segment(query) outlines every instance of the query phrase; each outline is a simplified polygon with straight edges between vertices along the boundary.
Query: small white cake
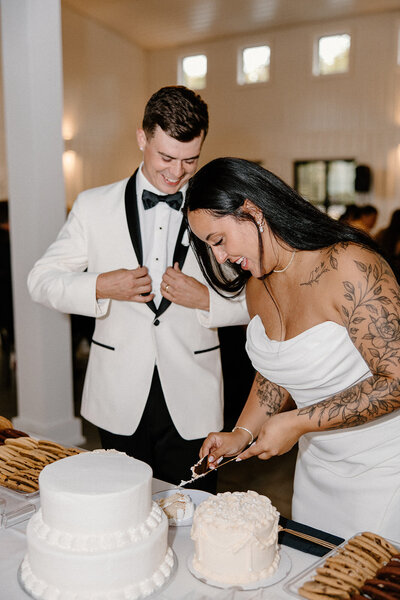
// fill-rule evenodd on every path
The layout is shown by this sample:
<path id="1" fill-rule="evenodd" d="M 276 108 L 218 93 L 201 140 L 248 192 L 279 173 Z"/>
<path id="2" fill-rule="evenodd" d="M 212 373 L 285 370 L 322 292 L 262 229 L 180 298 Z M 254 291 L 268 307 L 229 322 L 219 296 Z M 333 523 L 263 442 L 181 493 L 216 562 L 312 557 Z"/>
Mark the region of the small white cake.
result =
<path id="1" fill-rule="evenodd" d="M 181 521 L 185 521 L 193 517 L 194 511 L 194 505 L 190 496 L 181 492 L 176 492 L 158 500 L 157 502 L 164 512 L 171 523 L 178 523 Z"/>
<path id="2" fill-rule="evenodd" d="M 172 571 L 174 560 L 172 551 L 167 545 L 168 521 L 162 510 L 151 498 L 152 469 L 146 464 L 116 451 L 82 453 L 58 461 L 45 467 L 39 477 L 41 508 L 29 521 L 27 529 L 27 540 L 28 550 L 21 567 L 21 580 L 26 590 L 36 599 L 79 600 L 120 600 L 135 600 L 146 597 L 162 586 Z"/>
<path id="3" fill-rule="evenodd" d="M 207 499 L 196 508 L 194 515 L 191 536 L 195 544 L 195 550 L 192 566 L 201 575 L 210 580 L 228 585 L 248 584 L 271 576 L 276 570 L 279 564 L 278 537 L 278 526 L 279 514 L 268 498 L 253 491 L 220 493 Z"/>

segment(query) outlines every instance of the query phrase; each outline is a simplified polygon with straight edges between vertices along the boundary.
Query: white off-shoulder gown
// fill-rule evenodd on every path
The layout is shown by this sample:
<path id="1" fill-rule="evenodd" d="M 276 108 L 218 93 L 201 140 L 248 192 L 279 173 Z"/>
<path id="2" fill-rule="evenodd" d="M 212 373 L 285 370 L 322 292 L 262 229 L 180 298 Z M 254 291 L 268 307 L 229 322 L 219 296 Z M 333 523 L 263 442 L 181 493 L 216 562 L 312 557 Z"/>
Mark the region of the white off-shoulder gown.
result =
<path id="1" fill-rule="evenodd" d="M 393 540 L 400 541 L 400 409 L 390 414 L 363 425 L 351 428 L 303 435 L 299 441 L 299 449 L 295 472 L 292 514 L 293 519 L 344 537 L 349 537 L 360 531 L 371 530 Z M 287 390 L 299 408 L 316 403 L 350 387 L 371 375 L 368 365 L 349 338 L 346 328 L 334 322 L 327 321 L 317 325 L 286 341 L 275 341 L 268 338 L 260 318 L 257 314 L 248 325 L 246 349 L 255 369 L 266 378 Z"/>

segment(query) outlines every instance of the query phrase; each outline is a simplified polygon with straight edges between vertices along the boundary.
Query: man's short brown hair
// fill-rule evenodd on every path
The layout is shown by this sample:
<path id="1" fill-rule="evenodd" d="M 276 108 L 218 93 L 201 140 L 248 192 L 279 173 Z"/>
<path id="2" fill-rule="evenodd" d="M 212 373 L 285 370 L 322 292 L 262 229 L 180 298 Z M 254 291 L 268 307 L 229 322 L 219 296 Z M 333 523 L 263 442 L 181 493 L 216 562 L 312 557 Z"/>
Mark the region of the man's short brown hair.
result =
<path id="1" fill-rule="evenodd" d="M 146 105 L 142 125 L 143 129 L 148 137 L 152 137 L 157 125 L 167 134 L 178 141 L 187 142 L 199 136 L 204 132 L 204 138 L 207 134 L 208 128 L 208 110 L 207 105 L 198 94 L 184 86 L 168 86 L 162 88 L 157 92 L 152 95 Z"/>

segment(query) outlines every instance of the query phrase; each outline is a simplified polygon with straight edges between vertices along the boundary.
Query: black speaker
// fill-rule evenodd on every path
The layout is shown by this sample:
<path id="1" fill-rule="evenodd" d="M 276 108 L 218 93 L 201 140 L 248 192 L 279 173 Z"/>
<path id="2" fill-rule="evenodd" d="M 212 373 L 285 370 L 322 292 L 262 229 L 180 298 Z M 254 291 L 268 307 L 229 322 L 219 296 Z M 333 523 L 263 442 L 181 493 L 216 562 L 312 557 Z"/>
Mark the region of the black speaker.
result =
<path id="1" fill-rule="evenodd" d="M 355 184 L 355 192 L 369 192 L 371 187 L 372 179 L 372 175 L 370 167 L 363 165 L 359 165 L 356 167 Z"/>

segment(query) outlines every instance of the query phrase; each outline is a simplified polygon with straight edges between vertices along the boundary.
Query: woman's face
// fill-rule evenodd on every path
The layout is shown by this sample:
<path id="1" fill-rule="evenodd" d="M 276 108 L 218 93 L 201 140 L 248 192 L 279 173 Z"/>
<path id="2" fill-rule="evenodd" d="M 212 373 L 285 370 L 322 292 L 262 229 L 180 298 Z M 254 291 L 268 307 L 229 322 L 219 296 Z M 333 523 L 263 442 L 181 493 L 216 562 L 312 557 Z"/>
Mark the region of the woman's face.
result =
<path id="1" fill-rule="evenodd" d="M 201 240 L 210 246 L 215 257 L 218 263 L 222 264 L 228 260 L 232 263 L 239 264 L 243 270 L 249 270 L 256 278 L 266 274 L 260 270 L 260 256 L 258 234 L 253 221 L 239 220 L 231 216 L 220 217 L 216 217 L 205 210 L 200 209 L 188 213 L 188 218 L 191 230 Z"/>

